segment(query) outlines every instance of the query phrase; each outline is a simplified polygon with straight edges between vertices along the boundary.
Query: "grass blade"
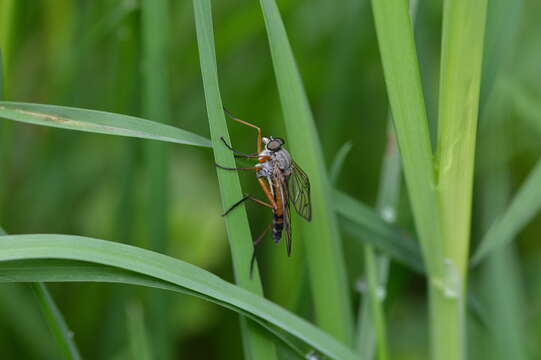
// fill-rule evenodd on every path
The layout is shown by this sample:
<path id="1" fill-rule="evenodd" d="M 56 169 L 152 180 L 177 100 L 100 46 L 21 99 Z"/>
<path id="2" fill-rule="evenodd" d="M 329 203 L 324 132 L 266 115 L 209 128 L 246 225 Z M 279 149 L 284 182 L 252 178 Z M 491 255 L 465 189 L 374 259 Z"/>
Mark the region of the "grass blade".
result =
<path id="1" fill-rule="evenodd" d="M 330 180 L 333 185 L 336 185 L 339 176 L 344 165 L 346 159 L 352 148 L 352 142 L 345 142 L 340 148 L 336 154 L 332 164 L 329 172 Z"/>
<path id="2" fill-rule="evenodd" d="M 8 119 L 38 125 L 88 132 L 132 137 L 157 140 L 168 142 L 204 147 L 210 147 L 210 142 L 203 137 L 175 127 L 131 116 L 99 111 L 52 105 L 0 101 L 0 118 Z"/>
<path id="3" fill-rule="evenodd" d="M 194 0 L 193 2 L 202 76 L 211 136 L 216 162 L 227 167 L 236 167 L 233 154 L 225 147 L 219 138 L 224 137 L 229 144 L 230 142 L 223 110 L 218 81 L 211 7 L 210 0 Z M 233 260 L 235 278 L 238 285 L 261 296 L 264 295 L 257 266 L 255 266 L 252 278 L 249 272 L 253 249 L 252 240 L 245 207 L 241 205 L 224 218 Z M 263 358 L 272 359 L 277 357 L 276 350 L 272 342 L 256 325 L 241 318 L 241 324 L 245 357 L 249 359 L 258 359 Z M 243 196 L 238 175 L 235 171 L 217 170 L 223 207 L 227 208 L 238 201 Z"/>
<path id="4" fill-rule="evenodd" d="M 401 263 L 420 273 L 424 273 L 424 268 L 419 247 L 415 241 L 405 236 L 395 227 L 387 223 L 371 209 L 342 192 L 336 191 L 335 195 L 337 210 L 340 216 L 340 222 L 345 231 L 351 235 L 367 243 Z"/>
<path id="5" fill-rule="evenodd" d="M 149 337 L 145 326 L 143 306 L 137 302 L 131 302 L 126 309 L 127 328 L 129 335 L 129 343 L 131 351 L 131 358 L 138 360 L 150 360 L 154 358 L 150 350 L 150 345 L 148 342 Z"/>
<path id="6" fill-rule="evenodd" d="M 440 72 L 437 166 L 438 170 L 438 195 L 439 199 L 444 261 L 444 293 L 434 295 L 433 308 L 432 349 L 435 359 L 466 359 L 466 319 L 465 302 L 471 222 L 474 165 L 485 29 L 487 1 L 458 0 L 444 3 L 442 46 L 442 58 Z"/>
<path id="7" fill-rule="evenodd" d="M 378 359 L 387 359 L 387 346 L 383 304 L 384 298 L 379 295 L 386 286 L 388 269 L 390 260 L 385 254 L 376 254 L 372 246 L 366 244 L 365 251 L 366 270 L 368 281 L 370 298 L 362 303 L 361 312 L 361 322 L 358 326 L 359 351 L 368 359 L 372 358 L 374 343 L 378 344 Z M 383 161 L 377 204 L 378 212 L 387 223 L 393 223 L 396 219 L 396 214 L 401 182 L 401 164 L 391 120 L 388 120 L 387 146 Z M 422 266 L 422 259 L 418 251 L 419 262 Z M 374 342 L 374 331 L 377 335 Z"/>
<path id="8" fill-rule="evenodd" d="M 512 105 L 522 122 L 541 137 L 541 105 L 538 100 L 538 97 L 528 91 L 524 85 L 517 81 L 506 79 L 506 87 L 505 95 L 511 99 Z"/>
<path id="9" fill-rule="evenodd" d="M 143 0 L 142 4 L 142 43 L 143 65 L 143 85 L 142 89 L 143 111 L 146 117 L 156 119 L 161 123 L 170 123 L 170 103 L 168 66 L 169 54 L 168 50 L 169 20 L 170 5 L 168 0 Z M 167 181 L 169 173 L 168 144 L 156 142 L 147 142 L 144 149 L 144 156 L 146 168 L 146 174 L 149 184 L 145 200 L 149 209 L 148 216 L 148 236 L 150 249 L 167 254 L 169 237 L 168 214 L 169 182 Z M 153 347 L 156 353 L 156 357 L 166 359 L 175 357 L 169 323 L 170 315 L 170 305 L 163 293 L 151 292 L 148 298 L 148 304 L 149 324 Z"/>
<path id="10" fill-rule="evenodd" d="M 34 234 L 8 236 L 2 237 L 0 244 L 1 282 L 34 281 L 38 279 L 50 281 L 93 281 L 150 284 L 160 283 L 162 287 L 180 287 L 196 295 L 204 297 L 239 312 L 245 312 L 273 325 L 302 340 L 324 354 L 336 359 L 356 359 L 357 357 L 349 348 L 313 325 L 260 296 L 229 283 L 206 271 L 185 262 L 154 252 L 118 243 L 70 235 Z M 63 267 L 68 261 L 51 262 L 50 259 L 81 260 L 67 272 Z"/>
<path id="11" fill-rule="evenodd" d="M 10 72 L 11 59 L 13 59 L 13 46 L 15 43 L 15 27 L 14 21 L 17 17 L 15 16 L 18 4 L 15 0 L 2 0 L 0 3 L 0 52 L 4 53 L 4 58 L 0 65 L 2 65 L 0 72 L 4 74 L 4 85 L 7 88 L 1 88 L 7 92 L 8 84 L 8 79 Z"/>
<path id="12" fill-rule="evenodd" d="M 22 344 L 26 344 L 24 353 L 28 358 L 50 360 L 62 358 L 62 354 L 58 346 L 51 337 L 50 329 L 44 321 L 43 316 L 40 310 L 36 305 L 35 297 L 31 292 L 29 293 L 27 284 L 19 283 L 13 284 L 2 284 L 0 287 L 0 315 L 3 327 L 9 329 L 10 334 L 17 337 Z M 20 358 L 25 357 L 21 353 L 17 356 Z M 3 344 L 3 349 L 7 348 Z"/>
<path id="13" fill-rule="evenodd" d="M 438 183 L 442 215 L 445 247 L 445 257 L 453 261 L 462 276 L 466 276 L 471 216 L 471 206 L 476 135 L 483 45 L 486 14 L 486 0 L 475 1 L 461 0 L 446 3 L 444 11 L 443 49 L 441 71 L 438 146 L 438 158 L 439 170 Z"/>
<path id="14" fill-rule="evenodd" d="M 56 340 L 65 359 L 81 359 L 76 345 L 73 339 L 73 335 L 49 292 L 44 284 L 40 283 L 33 283 L 32 287 L 38 299 L 41 310 Z M 0 226 L 0 236 L 5 236 L 7 235 L 4 230 Z"/>
<path id="15" fill-rule="evenodd" d="M 260 0 L 264 17 L 288 136 L 288 144 L 294 158 L 310 177 L 313 209 L 313 221 L 308 224 L 301 220 L 297 222 L 304 238 L 317 323 L 332 335 L 348 344 L 353 344 L 353 318 L 342 249 L 336 218 L 332 206 L 332 192 L 316 130 L 309 106 L 279 10 L 274 0 Z"/>
<path id="16" fill-rule="evenodd" d="M 428 271 L 431 276 L 437 277 L 441 275 L 442 250 L 440 240 L 440 230 L 439 217 L 434 215 L 439 213 L 435 188 L 435 180 L 428 126 L 412 29 L 407 1 L 372 0 L 376 29 L 390 104 L 407 186 L 412 204 L 415 222 Z"/>
<path id="17" fill-rule="evenodd" d="M 41 309 L 54 336 L 61 349 L 61 351 L 65 359 L 81 359 L 77 348 L 73 340 L 73 334 L 67 326 L 62 315 L 46 287 L 43 283 L 34 283 L 32 286 L 38 298 Z"/>
<path id="18" fill-rule="evenodd" d="M 513 243 L 507 243 L 492 250 L 481 268 L 481 286 L 483 303 L 489 315 L 487 321 L 490 338 L 490 357 L 496 359 L 512 359 L 523 360 L 527 359 L 527 337 L 524 292 L 516 250 Z M 480 162 L 481 192 L 482 226 L 486 228 L 491 225 L 498 216 L 505 212 L 509 198 L 511 186 L 510 170 L 507 160 L 510 147 L 504 126 L 487 126 L 484 136 L 480 140 Z M 495 106 L 490 106 L 490 113 L 485 113 L 483 117 L 490 117 L 490 122 L 499 121 L 508 116 L 504 103 L 498 98 Z M 493 152 L 496 147 L 499 152 Z"/>
<path id="19" fill-rule="evenodd" d="M 504 0 L 492 0 L 487 10 L 487 17 L 485 43 L 483 62 L 483 71 L 481 89 L 480 106 L 480 128 L 490 123 L 489 118 L 483 115 L 492 92 L 496 90 L 496 83 L 502 69 L 515 53 L 517 41 L 516 36 L 520 28 L 520 24 L 522 17 L 523 0 L 510 1 Z"/>
<path id="20" fill-rule="evenodd" d="M 541 208 L 541 160 L 539 160 L 536 165 L 523 184 L 502 216 L 493 223 L 483 238 L 472 259 L 472 264 L 476 265 L 480 262 L 492 251 L 512 241 L 523 227 L 538 213 Z"/>
<path id="21" fill-rule="evenodd" d="M 2 53 L 2 49 L 0 47 L 0 99 L 4 99 L 4 83 L 5 85 L 4 76 L 3 66 L 4 62 Z"/>

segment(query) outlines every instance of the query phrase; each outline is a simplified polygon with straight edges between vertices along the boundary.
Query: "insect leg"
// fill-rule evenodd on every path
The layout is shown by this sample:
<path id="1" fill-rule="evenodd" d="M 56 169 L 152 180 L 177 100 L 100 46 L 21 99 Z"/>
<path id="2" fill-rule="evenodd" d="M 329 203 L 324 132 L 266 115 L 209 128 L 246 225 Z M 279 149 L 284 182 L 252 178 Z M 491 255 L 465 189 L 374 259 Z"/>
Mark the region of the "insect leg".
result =
<path id="1" fill-rule="evenodd" d="M 278 208 L 278 206 L 267 183 L 262 179 L 264 178 L 258 178 L 259 183 L 268 199 L 271 204 L 272 204 L 274 210 Z"/>
<path id="2" fill-rule="evenodd" d="M 270 229 L 272 225 L 273 224 L 269 224 L 259 236 L 254 242 L 253 240 L 253 252 L 250 264 L 250 278 L 252 277 L 254 262 L 255 264 L 256 254 L 256 247 L 262 240 Z"/>
<path id="3" fill-rule="evenodd" d="M 233 168 L 225 167 L 216 163 L 215 162 L 215 166 L 222 169 L 227 170 L 258 170 L 258 168 L 257 167 L 253 167 L 237 168 Z"/>
<path id="4" fill-rule="evenodd" d="M 257 129 L 258 133 L 257 148 L 259 154 L 262 150 L 262 133 L 260 128 L 252 124 L 237 118 L 233 115 L 224 107 L 224 110 L 227 115 L 233 120 L 239 122 L 243 124 L 251 127 Z"/>
<path id="5" fill-rule="evenodd" d="M 272 209 L 272 205 L 271 205 L 260 200 L 256 198 L 249 194 L 246 194 L 243 198 L 234 204 L 227 210 L 221 215 L 224 216 L 225 216 L 235 208 L 245 201 L 247 200 L 251 200 L 257 203 L 270 208 Z"/>
<path id="6" fill-rule="evenodd" d="M 247 154 L 239 151 L 235 149 L 230 145 L 227 143 L 223 136 L 220 138 L 227 148 L 234 152 L 234 153 L 238 155 L 234 157 L 256 158 L 258 157 L 258 155 L 257 153 L 251 154 Z"/>

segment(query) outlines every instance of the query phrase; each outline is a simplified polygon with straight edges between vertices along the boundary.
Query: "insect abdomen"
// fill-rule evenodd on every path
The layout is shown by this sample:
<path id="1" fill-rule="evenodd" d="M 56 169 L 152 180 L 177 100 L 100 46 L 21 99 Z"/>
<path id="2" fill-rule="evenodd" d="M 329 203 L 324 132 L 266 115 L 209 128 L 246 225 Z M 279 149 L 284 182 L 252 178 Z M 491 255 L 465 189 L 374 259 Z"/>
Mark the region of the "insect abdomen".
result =
<path id="1" fill-rule="evenodd" d="M 280 240 L 284 223 L 283 215 L 279 215 L 275 213 L 274 212 L 273 225 L 273 239 L 277 244 Z"/>

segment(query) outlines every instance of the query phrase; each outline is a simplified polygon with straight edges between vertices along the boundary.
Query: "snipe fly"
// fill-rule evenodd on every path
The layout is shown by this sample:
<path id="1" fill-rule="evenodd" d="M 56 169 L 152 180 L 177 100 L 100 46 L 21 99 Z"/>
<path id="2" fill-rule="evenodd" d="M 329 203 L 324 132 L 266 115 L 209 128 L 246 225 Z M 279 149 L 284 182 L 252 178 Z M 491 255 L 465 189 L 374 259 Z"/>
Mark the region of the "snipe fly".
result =
<path id="1" fill-rule="evenodd" d="M 247 154 L 237 150 L 227 143 L 222 136 L 221 139 L 227 148 L 234 152 L 236 157 L 257 159 L 258 161 L 253 167 L 237 168 L 230 168 L 215 164 L 220 168 L 226 170 L 251 170 L 255 171 L 257 179 L 268 201 L 262 201 L 251 195 L 247 194 L 223 213 L 223 217 L 245 201 L 249 200 L 272 209 L 273 214 L 273 222 L 267 226 L 260 236 L 253 242 L 254 248 L 250 266 L 250 276 L 252 273 L 255 256 L 255 249 L 271 228 L 274 242 L 278 244 L 284 232 L 288 257 L 291 255 L 292 238 L 291 231 L 291 220 L 290 203 L 294 206 L 298 214 L 310 222 L 311 220 L 310 183 L 306 174 L 293 160 L 290 154 L 284 147 L 285 141 L 278 137 L 263 137 L 261 129 L 252 124 L 237 118 L 224 109 L 227 115 L 233 120 L 256 129 L 258 133 L 257 140 L 257 153 Z"/>

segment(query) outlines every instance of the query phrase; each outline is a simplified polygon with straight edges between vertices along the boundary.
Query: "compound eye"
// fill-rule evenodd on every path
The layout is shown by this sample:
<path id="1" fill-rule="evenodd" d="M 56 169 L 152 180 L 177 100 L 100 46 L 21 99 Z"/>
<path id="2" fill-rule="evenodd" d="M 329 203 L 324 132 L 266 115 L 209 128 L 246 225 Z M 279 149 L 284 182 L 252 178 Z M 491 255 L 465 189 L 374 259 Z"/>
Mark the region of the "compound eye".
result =
<path id="1" fill-rule="evenodd" d="M 278 151 L 281 147 L 283 143 L 281 140 L 282 139 L 273 139 L 267 143 L 267 149 L 271 150 L 272 151 Z"/>
<path id="2" fill-rule="evenodd" d="M 278 141 L 282 144 L 280 145 L 283 145 L 285 144 L 285 140 L 282 138 L 278 137 L 273 139 L 276 141 Z"/>

